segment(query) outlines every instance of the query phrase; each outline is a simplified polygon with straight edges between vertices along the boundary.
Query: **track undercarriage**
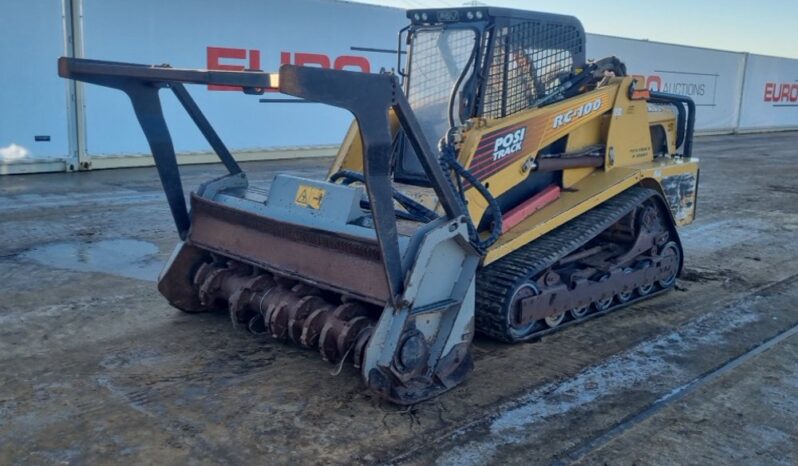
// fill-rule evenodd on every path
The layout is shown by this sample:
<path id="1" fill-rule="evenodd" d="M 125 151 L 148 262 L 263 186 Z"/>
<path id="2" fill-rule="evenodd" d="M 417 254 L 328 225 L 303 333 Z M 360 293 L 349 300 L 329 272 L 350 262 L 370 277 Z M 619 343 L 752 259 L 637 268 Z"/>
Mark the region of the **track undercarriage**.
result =
<path id="1" fill-rule="evenodd" d="M 682 249 L 668 214 L 657 192 L 642 188 L 632 188 L 602 205 L 479 271 L 477 281 L 476 327 L 478 332 L 496 339 L 509 342 L 529 340 L 546 334 L 568 322 L 581 321 L 594 314 L 605 313 L 672 287 L 681 267 Z"/>

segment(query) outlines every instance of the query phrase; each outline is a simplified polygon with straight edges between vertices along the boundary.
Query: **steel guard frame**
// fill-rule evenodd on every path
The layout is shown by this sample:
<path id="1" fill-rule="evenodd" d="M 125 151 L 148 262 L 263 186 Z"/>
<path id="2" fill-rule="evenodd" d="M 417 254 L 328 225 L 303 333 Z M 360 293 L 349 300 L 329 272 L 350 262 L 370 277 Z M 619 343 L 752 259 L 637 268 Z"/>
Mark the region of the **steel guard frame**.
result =
<path id="1" fill-rule="evenodd" d="M 259 71 L 219 71 L 176 69 L 167 65 L 157 66 L 62 57 L 58 61 L 58 72 L 61 77 L 121 90 L 127 94 L 150 147 L 169 206 L 181 239 L 186 239 L 191 225 L 172 139 L 162 111 L 159 93 L 161 88 L 170 88 L 231 175 L 241 174 L 242 170 L 182 83 L 223 85 L 241 87 L 245 93 L 261 94 L 267 89 L 277 89 L 283 93 L 307 100 L 343 108 L 351 112 L 357 120 L 364 149 L 364 176 L 380 252 L 388 284 L 390 304 L 397 310 L 408 307 L 409 303 L 400 302 L 407 272 L 404 267 L 400 250 L 392 193 L 391 152 L 392 138 L 388 117 L 389 110 L 394 110 L 449 220 L 465 216 L 465 209 L 451 186 L 432 149 L 428 144 L 396 77 L 390 74 L 375 74 L 287 65 L 280 66 L 279 87 L 274 85 L 272 74 Z"/>

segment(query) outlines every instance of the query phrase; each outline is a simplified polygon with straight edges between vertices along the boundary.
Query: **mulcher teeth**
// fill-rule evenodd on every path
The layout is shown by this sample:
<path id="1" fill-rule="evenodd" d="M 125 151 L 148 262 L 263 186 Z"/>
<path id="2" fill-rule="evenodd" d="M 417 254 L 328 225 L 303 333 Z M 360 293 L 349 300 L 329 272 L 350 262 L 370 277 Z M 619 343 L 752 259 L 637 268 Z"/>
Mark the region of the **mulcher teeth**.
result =
<path id="1" fill-rule="evenodd" d="M 374 311 L 369 305 L 347 299 L 340 299 L 341 304 L 335 304 L 324 297 L 322 290 L 304 283 L 287 280 L 233 261 L 222 263 L 205 263 L 199 267 L 194 277 L 194 286 L 203 305 L 211 308 L 226 307 L 230 313 L 231 319 L 236 326 L 246 325 L 253 333 L 266 333 L 281 341 L 290 341 L 301 346 L 318 350 L 324 360 L 336 364 L 351 356 L 356 368 L 360 367 L 366 347 L 375 323 L 373 319 Z"/>

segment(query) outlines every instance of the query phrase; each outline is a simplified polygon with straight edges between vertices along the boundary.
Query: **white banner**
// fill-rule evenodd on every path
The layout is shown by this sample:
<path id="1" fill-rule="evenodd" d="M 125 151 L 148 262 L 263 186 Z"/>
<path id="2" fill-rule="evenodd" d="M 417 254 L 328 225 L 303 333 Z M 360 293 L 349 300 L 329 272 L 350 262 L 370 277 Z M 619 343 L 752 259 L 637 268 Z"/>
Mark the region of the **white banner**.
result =
<path id="1" fill-rule="evenodd" d="M 696 102 L 696 131 L 732 131 L 736 126 L 739 107 L 739 98 L 742 81 L 745 54 L 606 36 L 592 34 L 587 35 L 587 56 L 593 60 L 615 55 L 625 63 L 629 74 L 639 76 L 649 89 L 691 97 Z"/>
<path id="2" fill-rule="evenodd" d="M 56 58 L 64 52 L 61 0 L 32 1 L 24 0 L 5 0 L 2 4 L 3 25 L 0 29 L 3 63 L 0 67 L 0 162 L 34 158 L 40 159 L 65 158 L 68 152 L 68 133 L 66 113 L 66 82 L 56 75 Z"/>
<path id="3" fill-rule="evenodd" d="M 175 67 L 231 69 L 257 68 L 276 72 L 282 62 L 372 72 L 396 67 L 397 32 L 408 23 L 403 10 L 370 5 L 324 0 L 295 0 L 288 2 L 237 0 L 218 2 L 183 0 L 149 0 L 125 1 L 83 0 L 85 56 L 89 58 L 152 64 L 168 63 Z M 268 93 L 260 97 L 193 85 L 187 88 L 227 145 L 234 150 L 260 149 L 274 147 L 340 143 L 352 118 L 350 112 L 314 103 L 259 103 L 259 98 L 288 98 L 282 94 Z M 86 85 L 87 151 L 93 155 L 148 153 L 148 148 L 126 96 L 119 91 Z M 164 110 L 178 152 L 207 151 L 209 147 L 170 92 L 161 91 Z"/>
<path id="4" fill-rule="evenodd" d="M 396 66 L 397 32 L 408 23 L 403 9 L 327 0 L 295 0 L 291 2 L 232 0 L 225 2 L 142 0 L 132 1 L 82 0 L 85 57 L 91 58 L 196 68 L 277 70 L 281 62 L 373 72 Z M 798 60 L 749 55 L 742 103 L 744 54 L 590 34 L 586 42 L 589 59 L 615 55 L 625 62 L 630 74 L 638 75 L 648 88 L 692 97 L 696 102 L 698 131 L 733 132 L 739 122 L 743 129 L 798 127 Z M 4 10 L 16 19 L 0 30 L 2 42 L 26 45 L 7 47 L 8 62 L 26 65 L 5 67 L 0 75 L 0 158 L 66 156 L 67 149 L 65 86 L 55 72 L 55 57 L 64 52 L 60 0 L 33 2 L 13 0 Z M 339 143 L 351 119 L 349 112 L 315 103 L 259 103 L 259 97 L 201 86 L 187 87 L 228 146 L 235 150 L 255 150 L 276 147 Z M 127 98 L 120 91 L 86 85 L 87 150 L 92 156 L 150 153 Z M 163 91 L 164 109 L 178 152 L 209 151 L 206 143 L 169 91 Z M 277 94 L 265 94 L 264 98 L 286 98 Z"/>
<path id="5" fill-rule="evenodd" d="M 742 111 L 740 119 L 739 129 L 743 131 L 749 130 L 798 128 L 798 60 L 749 54 L 747 62 L 744 88 L 742 98 Z"/>

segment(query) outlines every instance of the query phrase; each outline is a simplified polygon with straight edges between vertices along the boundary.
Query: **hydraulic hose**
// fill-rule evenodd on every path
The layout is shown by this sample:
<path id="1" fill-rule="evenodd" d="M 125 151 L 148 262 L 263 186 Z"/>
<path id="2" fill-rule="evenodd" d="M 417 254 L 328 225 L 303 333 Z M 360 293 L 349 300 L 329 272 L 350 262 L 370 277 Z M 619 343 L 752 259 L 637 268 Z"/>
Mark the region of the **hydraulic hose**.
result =
<path id="1" fill-rule="evenodd" d="M 392 187 L 392 195 L 394 199 L 408 211 L 408 213 L 417 218 L 418 220 L 428 222 L 438 218 L 438 214 L 425 206 L 409 197 Z M 338 171 L 330 177 L 330 181 L 334 183 L 343 178 L 344 184 L 348 185 L 354 182 L 360 182 L 365 184 L 365 179 L 362 174 L 351 170 L 344 169 Z"/>
<path id="2" fill-rule="evenodd" d="M 485 240 L 481 239 L 472 219 L 468 216 L 468 225 L 472 244 L 476 249 L 482 253 L 499 239 L 502 229 L 502 216 L 501 209 L 497 201 L 483 184 L 468 170 L 461 165 L 456 159 L 456 151 L 451 143 L 444 143 L 442 140 L 440 162 L 444 172 L 454 171 L 458 178 L 458 185 L 460 176 L 474 187 L 487 202 L 489 211 L 492 219 L 492 226 L 490 234 Z M 461 188 L 458 192 L 464 209 L 467 213 L 466 202 Z M 452 188 L 456 190 L 450 178 L 446 177 Z"/>

